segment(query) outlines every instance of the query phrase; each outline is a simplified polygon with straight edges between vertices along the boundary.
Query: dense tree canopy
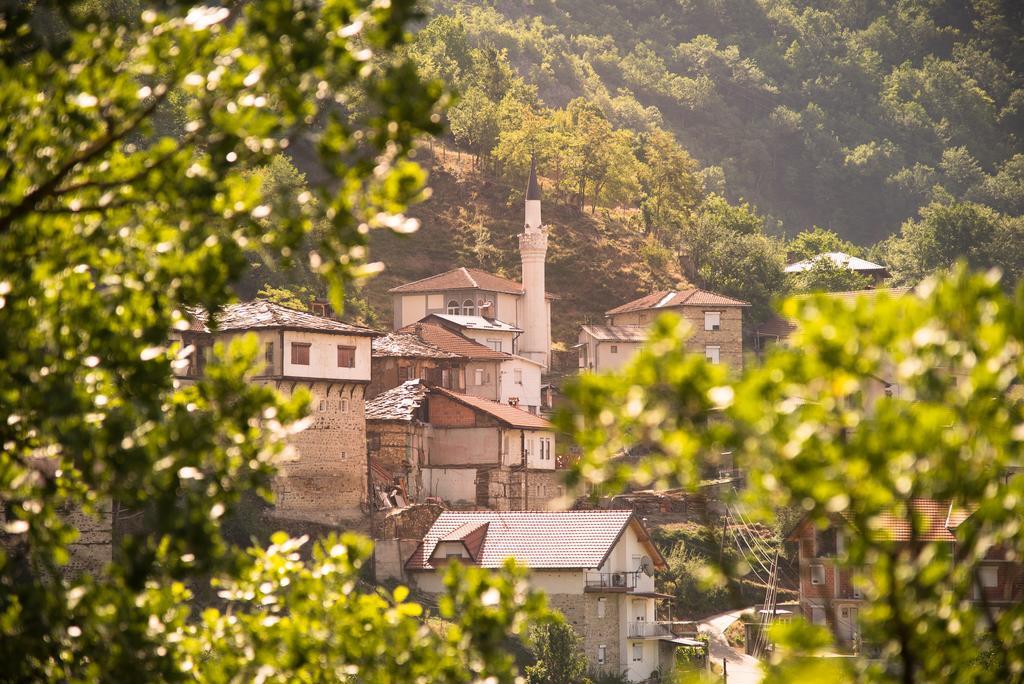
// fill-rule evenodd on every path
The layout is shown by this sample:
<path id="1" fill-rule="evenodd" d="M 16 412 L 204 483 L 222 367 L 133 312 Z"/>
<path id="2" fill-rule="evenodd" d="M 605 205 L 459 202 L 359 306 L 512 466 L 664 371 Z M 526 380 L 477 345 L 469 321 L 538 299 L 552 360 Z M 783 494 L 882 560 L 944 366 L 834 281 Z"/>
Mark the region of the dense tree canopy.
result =
<path id="1" fill-rule="evenodd" d="M 1018 560 L 1024 557 L 1024 474 L 1020 473 L 1024 400 L 1018 380 L 1024 368 L 1024 288 L 1007 297 L 996 273 L 972 275 L 959 268 L 943 278 L 927 280 L 909 295 L 857 298 L 803 297 L 789 300 L 782 311 L 798 325 L 788 345 L 773 348 L 763 361 L 737 376 L 686 350 L 687 323 L 670 316 L 660 318 L 647 348 L 618 374 L 582 374 L 568 390 L 576 412 L 562 421 L 587 454 L 575 468 L 576 478 L 616 485 L 697 487 L 704 467 L 730 461 L 746 471 L 749 485 L 739 496 L 748 510 L 769 518 L 780 508 L 798 506 L 817 524 L 841 524 L 845 540 L 840 562 L 851 571 L 867 602 L 861 616 L 863 640 L 880 645 L 880 660 L 800 659 L 828 648 L 831 641 L 825 631 L 799 622 L 775 631 L 779 643 L 769 668 L 769 681 L 1017 681 L 1024 673 L 1019 633 L 1024 604 L 999 609 L 969 601 L 979 587 L 978 565 L 990 550 L 999 549 Z M 924 538 L 923 523 L 908 503 L 919 497 L 952 502 L 971 514 L 957 531 L 956 555 L 939 542 L 895 545 L 881 521 L 886 515 L 903 519 L 919 540 Z M 622 448 L 640 445 L 650 455 L 631 468 L 615 458 Z M 899 387 L 891 396 L 877 389 L 881 380 Z"/>
<path id="2" fill-rule="evenodd" d="M 730 201 L 745 198 L 784 223 L 790 235 L 813 225 L 826 226 L 862 246 L 885 238 L 923 205 L 945 196 L 987 204 L 998 211 L 1020 214 L 1022 198 L 1021 126 L 1024 114 L 1024 61 L 1020 58 L 1024 16 L 1018 2 L 953 1 L 884 3 L 745 0 L 676 3 L 573 0 L 531 2 L 503 0 L 484 7 L 459 0 L 442 0 L 435 5 L 441 15 L 428 26 L 421 49 L 431 72 L 444 62 L 452 84 L 463 90 L 471 62 L 451 56 L 484 47 L 499 55 L 525 83 L 535 86 L 540 101 L 555 109 L 580 96 L 597 105 L 615 126 L 640 133 L 659 128 L 670 131 L 701 164 L 723 170 Z M 453 37 L 451 52 L 438 38 Z"/>
<path id="3" fill-rule="evenodd" d="M 0 137 L 6 146 L 0 160 L 0 494 L 4 509 L 0 567 L 0 679 L 15 681 L 317 680 L 412 681 L 418 676 L 466 682 L 488 676 L 511 682 L 515 668 L 500 643 L 542 608 L 517 573 L 452 572 L 436 624 L 427 623 L 405 589 L 369 593 L 358 586 L 368 543 L 352 536 L 328 540 L 307 565 L 300 560 L 301 541 L 276 536 L 272 547 L 246 556 L 225 547 L 220 524 L 244 492 L 267 493 L 275 459 L 306 409 L 302 392 L 285 401 L 273 389 L 248 382 L 258 358 L 254 339 L 217 349 L 202 380 L 180 387 L 171 376 L 193 350 L 167 347 L 170 330 L 188 328 L 184 307 L 201 305 L 214 312 L 232 299 L 232 287 L 258 252 L 286 265 L 301 257 L 322 278 L 339 309 L 345 284 L 378 269 L 366 261 L 366 234 L 373 227 L 409 228 L 403 209 L 422 192 L 424 173 L 407 159 L 414 139 L 439 130 L 442 89 L 393 52 L 408 40 L 405 26 L 420 16 L 412 2 L 253 0 L 222 7 L 170 1 L 140 13 L 140 3 L 63 2 L 9 3 L 0 12 Z M 127 536 L 101 576 L 62 577 L 77 530 L 68 516 L 97 517 L 114 510 L 151 511 L 146 533 Z M 283 150 L 302 143 L 318 150 L 331 182 L 319 189 L 299 190 L 301 180 L 275 161 Z M 191 590 L 214 577 L 224 608 L 191 613 Z"/>

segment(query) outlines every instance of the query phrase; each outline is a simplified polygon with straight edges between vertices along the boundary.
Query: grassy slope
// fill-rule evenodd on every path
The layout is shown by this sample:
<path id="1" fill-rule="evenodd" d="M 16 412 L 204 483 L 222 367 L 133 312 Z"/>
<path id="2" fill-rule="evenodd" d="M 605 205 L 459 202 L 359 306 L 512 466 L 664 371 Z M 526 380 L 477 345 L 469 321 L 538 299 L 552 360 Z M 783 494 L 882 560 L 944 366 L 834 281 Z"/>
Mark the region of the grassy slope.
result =
<path id="1" fill-rule="evenodd" d="M 372 237 L 371 258 L 385 262 L 387 270 L 367 285 L 363 292 L 385 325 L 392 320 L 389 288 L 461 266 L 475 267 L 518 280 L 520 269 L 517 235 L 522 231 L 523 209 L 521 194 L 470 168 L 466 154 L 460 160 L 449 150 L 444 161 L 437 159 L 431 170 L 432 197 L 409 212 L 421 220 L 422 228 L 409 237 L 378 230 Z M 674 287 L 681 278 L 676 264 L 650 259 L 645 237 L 625 224 L 625 217 L 582 214 L 547 197 L 543 205 L 543 217 L 550 230 L 546 277 L 548 291 L 560 297 L 553 303 L 553 340 L 575 344 L 580 323 L 601 321 L 602 312 L 658 287 Z"/>

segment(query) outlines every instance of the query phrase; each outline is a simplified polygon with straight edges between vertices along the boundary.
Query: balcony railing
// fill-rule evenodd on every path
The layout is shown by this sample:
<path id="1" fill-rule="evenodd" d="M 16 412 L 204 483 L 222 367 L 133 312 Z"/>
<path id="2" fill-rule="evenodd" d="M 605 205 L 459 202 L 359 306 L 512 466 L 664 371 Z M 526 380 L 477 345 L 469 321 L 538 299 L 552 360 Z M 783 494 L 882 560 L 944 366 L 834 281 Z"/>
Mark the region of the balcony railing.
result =
<path id="1" fill-rule="evenodd" d="M 630 591 L 636 588 L 636 573 L 629 572 L 602 573 L 595 572 L 586 574 L 586 589 L 593 591 Z"/>
<path id="2" fill-rule="evenodd" d="M 654 638 L 671 637 L 674 635 L 669 628 L 662 624 L 654 622 L 638 621 L 633 621 L 628 624 L 628 638 Z"/>

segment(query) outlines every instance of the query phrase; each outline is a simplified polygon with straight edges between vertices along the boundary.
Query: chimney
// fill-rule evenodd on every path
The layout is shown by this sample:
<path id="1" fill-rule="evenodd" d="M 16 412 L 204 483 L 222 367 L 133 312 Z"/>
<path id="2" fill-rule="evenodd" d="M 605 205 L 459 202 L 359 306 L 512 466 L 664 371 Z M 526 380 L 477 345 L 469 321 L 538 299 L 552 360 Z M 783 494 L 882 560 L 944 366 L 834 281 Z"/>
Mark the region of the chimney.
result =
<path id="1" fill-rule="evenodd" d="M 485 301 L 480 307 L 480 316 L 486 319 L 491 319 L 495 318 L 494 310 L 494 306 L 492 301 Z"/>

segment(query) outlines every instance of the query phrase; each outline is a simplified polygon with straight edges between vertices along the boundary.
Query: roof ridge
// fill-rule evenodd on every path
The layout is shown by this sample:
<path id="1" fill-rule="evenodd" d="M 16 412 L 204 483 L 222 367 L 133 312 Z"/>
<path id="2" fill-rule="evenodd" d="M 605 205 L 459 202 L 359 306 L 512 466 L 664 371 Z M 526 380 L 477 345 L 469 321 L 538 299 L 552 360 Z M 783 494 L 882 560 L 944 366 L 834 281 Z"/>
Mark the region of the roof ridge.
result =
<path id="1" fill-rule="evenodd" d="M 479 288 L 480 286 L 477 281 L 470 273 L 469 269 L 464 266 L 460 267 L 460 268 L 475 288 Z"/>

